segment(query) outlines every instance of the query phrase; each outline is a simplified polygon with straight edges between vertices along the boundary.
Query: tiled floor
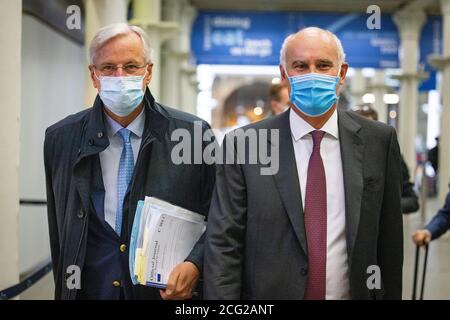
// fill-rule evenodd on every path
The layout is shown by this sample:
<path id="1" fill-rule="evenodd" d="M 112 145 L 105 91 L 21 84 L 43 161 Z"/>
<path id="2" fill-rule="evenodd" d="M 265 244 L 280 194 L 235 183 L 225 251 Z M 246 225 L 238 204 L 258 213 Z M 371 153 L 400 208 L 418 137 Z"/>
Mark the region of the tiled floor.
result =
<path id="1" fill-rule="evenodd" d="M 443 299 L 450 300 L 450 231 L 439 239 L 432 242 L 430 246 L 428 260 L 428 265 L 426 277 L 426 284 L 424 292 L 424 299 Z M 404 257 L 405 255 L 403 281 L 404 285 L 403 292 L 403 299 L 411 299 L 412 293 L 415 251 L 415 247 L 411 240 L 411 235 L 413 231 L 427 223 L 442 205 L 435 199 L 429 199 L 427 206 L 427 215 L 423 222 L 420 213 L 404 216 Z M 52 274 L 49 274 L 34 286 L 21 295 L 21 299 L 52 299 L 54 287 Z M 424 251 L 421 251 L 421 259 L 424 255 Z M 418 293 L 420 288 L 418 284 Z M 423 274 L 420 271 L 419 275 Z"/>

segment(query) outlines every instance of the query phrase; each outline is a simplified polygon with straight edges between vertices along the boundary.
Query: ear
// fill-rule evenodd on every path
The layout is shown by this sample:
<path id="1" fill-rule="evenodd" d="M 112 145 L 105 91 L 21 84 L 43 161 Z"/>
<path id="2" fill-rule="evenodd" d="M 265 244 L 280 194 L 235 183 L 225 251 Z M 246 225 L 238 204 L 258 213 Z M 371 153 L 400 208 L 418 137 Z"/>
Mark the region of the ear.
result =
<path id="1" fill-rule="evenodd" d="M 289 87 L 289 82 L 287 72 L 284 67 L 284 66 L 280 64 L 279 66 L 280 74 L 281 81 L 284 85 Z"/>
<path id="2" fill-rule="evenodd" d="M 286 78 L 285 69 L 281 63 L 279 66 L 279 67 L 281 79 L 282 81 L 286 81 L 287 80 Z"/>
<path id="3" fill-rule="evenodd" d="M 95 88 L 98 90 L 100 90 L 100 83 L 96 76 L 95 77 L 95 73 L 94 66 L 93 65 L 89 65 L 89 67 L 90 77 L 94 87 Z"/>
<path id="4" fill-rule="evenodd" d="M 340 73 L 339 76 L 340 76 L 339 85 L 345 84 L 344 83 L 348 69 L 348 65 L 347 63 L 343 63 L 341 67 Z"/>
<path id="5" fill-rule="evenodd" d="M 147 74 L 145 78 L 144 77 L 144 82 L 145 86 L 148 86 L 150 83 L 152 78 L 152 74 L 153 64 L 148 64 L 147 69 Z"/>

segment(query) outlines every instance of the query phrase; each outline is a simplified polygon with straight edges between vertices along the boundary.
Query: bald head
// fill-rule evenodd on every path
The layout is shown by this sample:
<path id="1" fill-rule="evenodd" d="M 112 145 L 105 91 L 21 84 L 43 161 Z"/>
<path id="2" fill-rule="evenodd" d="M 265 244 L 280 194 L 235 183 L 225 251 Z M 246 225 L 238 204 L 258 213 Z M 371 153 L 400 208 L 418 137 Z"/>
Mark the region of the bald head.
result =
<path id="1" fill-rule="evenodd" d="M 289 35 L 284 41 L 280 53 L 280 64 L 284 67 L 286 67 L 286 55 L 289 50 L 294 46 L 299 43 L 315 44 L 316 46 L 325 47 L 332 50 L 334 52 L 335 58 L 337 64 L 342 65 L 345 61 L 345 54 L 341 43 L 337 36 L 331 32 L 327 30 L 316 27 L 308 27 L 298 31 L 297 33 Z"/>
<path id="2" fill-rule="evenodd" d="M 339 76 L 339 81 L 336 90 L 338 94 L 344 82 L 348 66 L 345 62 L 345 55 L 341 44 L 339 40 L 332 32 L 316 27 L 309 27 L 287 37 L 284 42 L 280 54 L 280 73 L 283 84 L 287 86 L 290 94 L 291 88 L 288 77 L 297 76 L 313 73 L 317 73 L 332 76 Z"/>

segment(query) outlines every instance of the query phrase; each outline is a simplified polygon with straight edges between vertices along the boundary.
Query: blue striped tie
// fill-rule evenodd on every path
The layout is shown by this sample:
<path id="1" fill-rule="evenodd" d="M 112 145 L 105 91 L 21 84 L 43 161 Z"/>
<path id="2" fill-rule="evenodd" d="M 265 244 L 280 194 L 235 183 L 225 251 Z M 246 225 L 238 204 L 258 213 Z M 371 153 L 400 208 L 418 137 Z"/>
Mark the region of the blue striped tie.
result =
<path id="1" fill-rule="evenodd" d="M 122 223 L 123 204 L 124 198 L 128 188 L 131 178 L 133 174 L 134 166 L 134 159 L 132 147 L 130 137 L 131 132 L 125 128 L 121 128 L 118 132 L 122 138 L 124 145 L 121 156 L 119 165 L 117 185 L 117 197 L 118 201 L 117 208 L 116 220 L 115 229 L 116 233 L 120 236 Z"/>

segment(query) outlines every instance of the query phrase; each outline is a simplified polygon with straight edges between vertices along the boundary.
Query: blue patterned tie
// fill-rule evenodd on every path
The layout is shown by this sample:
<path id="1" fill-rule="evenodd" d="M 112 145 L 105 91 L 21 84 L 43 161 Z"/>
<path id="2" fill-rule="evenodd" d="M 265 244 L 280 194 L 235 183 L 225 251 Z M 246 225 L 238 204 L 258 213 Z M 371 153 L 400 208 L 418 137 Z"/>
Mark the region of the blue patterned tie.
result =
<path id="1" fill-rule="evenodd" d="M 124 198 L 126 193 L 133 173 L 134 167 L 134 159 L 132 147 L 130 137 L 131 132 L 125 128 L 121 128 L 118 132 L 122 138 L 124 145 L 121 156 L 119 165 L 117 185 L 117 197 L 118 201 L 117 208 L 116 220 L 115 229 L 116 233 L 120 236 L 122 223 L 122 218 L 123 204 Z"/>

